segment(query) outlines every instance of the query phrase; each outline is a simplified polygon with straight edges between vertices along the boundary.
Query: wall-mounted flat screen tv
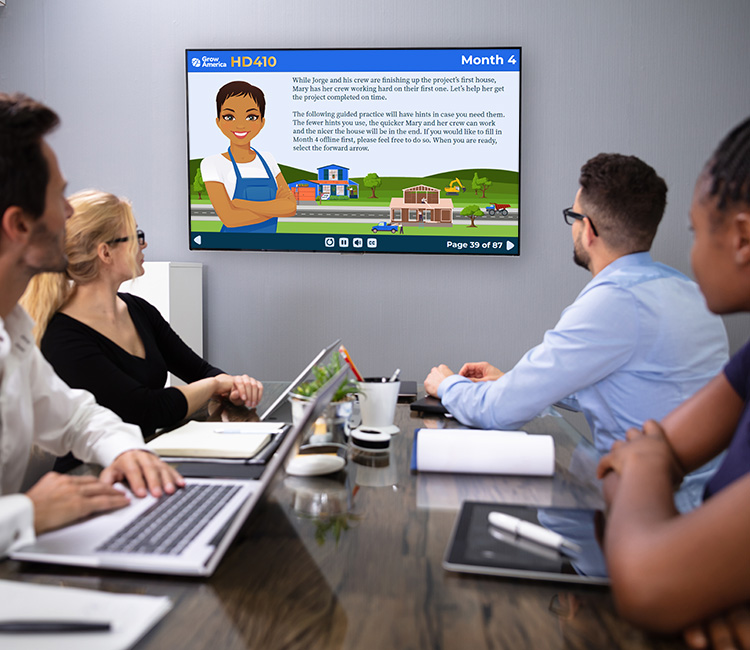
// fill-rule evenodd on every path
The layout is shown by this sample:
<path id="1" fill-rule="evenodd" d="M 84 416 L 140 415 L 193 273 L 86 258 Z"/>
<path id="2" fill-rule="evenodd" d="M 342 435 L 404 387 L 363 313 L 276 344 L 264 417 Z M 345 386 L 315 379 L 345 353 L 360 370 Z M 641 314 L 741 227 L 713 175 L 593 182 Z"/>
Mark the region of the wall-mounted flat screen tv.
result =
<path id="1" fill-rule="evenodd" d="M 521 48 L 515 47 L 472 48 L 186 50 L 189 220 L 189 243 L 193 250 L 297 251 L 432 254 L 519 255 L 520 176 Z"/>

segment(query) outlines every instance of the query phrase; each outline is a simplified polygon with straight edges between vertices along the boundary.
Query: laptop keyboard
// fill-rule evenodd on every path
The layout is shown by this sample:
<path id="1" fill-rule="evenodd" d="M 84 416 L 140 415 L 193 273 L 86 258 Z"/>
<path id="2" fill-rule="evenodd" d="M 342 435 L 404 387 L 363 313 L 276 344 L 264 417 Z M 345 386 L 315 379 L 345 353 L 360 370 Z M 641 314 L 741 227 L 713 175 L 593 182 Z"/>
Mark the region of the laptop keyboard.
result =
<path id="1" fill-rule="evenodd" d="M 192 484 L 181 489 L 172 495 L 162 497 L 136 519 L 116 532 L 95 551 L 164 555 L 178 555 L 203 529 L 240 488 L 232 485 L 198 485 Z"/>

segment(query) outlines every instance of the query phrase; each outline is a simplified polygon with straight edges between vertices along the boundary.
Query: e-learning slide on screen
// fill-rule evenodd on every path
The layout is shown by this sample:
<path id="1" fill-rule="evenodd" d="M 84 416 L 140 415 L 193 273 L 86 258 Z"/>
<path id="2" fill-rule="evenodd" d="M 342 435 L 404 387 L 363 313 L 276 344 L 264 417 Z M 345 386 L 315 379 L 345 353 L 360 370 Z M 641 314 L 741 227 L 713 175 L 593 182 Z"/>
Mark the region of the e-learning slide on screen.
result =
<path id="1" fill-rule="evenodd" d="M 186 51 L 190 247 L 195 250 L 248 250 L 519 255 L 519 193 L 521 74 L 521 48 L 448 49 L 304 50 L 193 50 Z"/>

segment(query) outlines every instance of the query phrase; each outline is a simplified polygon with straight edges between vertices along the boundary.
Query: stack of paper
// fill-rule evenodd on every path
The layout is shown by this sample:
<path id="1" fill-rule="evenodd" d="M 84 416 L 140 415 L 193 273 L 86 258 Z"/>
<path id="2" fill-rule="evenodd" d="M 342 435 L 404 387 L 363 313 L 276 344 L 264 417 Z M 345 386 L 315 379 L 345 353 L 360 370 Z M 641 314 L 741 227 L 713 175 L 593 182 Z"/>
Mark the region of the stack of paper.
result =
<path id="1" fill-rule="evenodd" d="M 203 422 L 191 421 L 186 424 L 168 433 L 159 436 L 146 445 L 150 450 L 163 457 L 207 458 L 228 459 L 251 459 L 269 442 L 272 435 L 279 433 L 286 426 L 282 423 L 248 422 Z"/>
<path id="2" fill-rule="evenodd" d="M 471 429 L 420 429 L 416 431 L 412 459 L 412 469 L 421 471 L 490 474 L 542 476 L 550 476 L 554 474 L 555 459 L 554 442 L 550 435 L 529 435 L 521 431 L 477 430 Z"/>
<path id="3" fill-rule="evenodd" d="M 30 584 L 13 581 L 0 580 L 0 623 L 11 621 L 22 621 L 27 623 L 60 622 L 105 622 L 110 624 L 111 630 L 99 632 L 34 633 L 1 633 L 0 647 L 18 650 L 124 650 L 131 647 L 169 611 L 172 602 L 166 597 L 105 593 L 86 589 Z"/>

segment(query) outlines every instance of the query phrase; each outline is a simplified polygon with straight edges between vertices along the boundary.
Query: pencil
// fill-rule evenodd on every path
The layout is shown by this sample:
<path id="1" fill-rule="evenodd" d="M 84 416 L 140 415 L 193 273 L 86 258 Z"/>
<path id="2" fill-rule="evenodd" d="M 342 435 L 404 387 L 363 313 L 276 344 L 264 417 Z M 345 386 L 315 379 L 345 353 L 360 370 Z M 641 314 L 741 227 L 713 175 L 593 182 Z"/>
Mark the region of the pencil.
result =
<path id="1" fill-rule="evenodd" d="M 342 344 L 339 349 L 340 354 L 341 354 L 346 362 L 350 367 L 358 381 L 363 382 L 364 380 L 361 374 L 356 367 L 351 358 L 348 352 Z"/>

